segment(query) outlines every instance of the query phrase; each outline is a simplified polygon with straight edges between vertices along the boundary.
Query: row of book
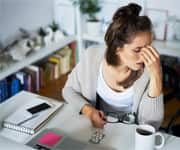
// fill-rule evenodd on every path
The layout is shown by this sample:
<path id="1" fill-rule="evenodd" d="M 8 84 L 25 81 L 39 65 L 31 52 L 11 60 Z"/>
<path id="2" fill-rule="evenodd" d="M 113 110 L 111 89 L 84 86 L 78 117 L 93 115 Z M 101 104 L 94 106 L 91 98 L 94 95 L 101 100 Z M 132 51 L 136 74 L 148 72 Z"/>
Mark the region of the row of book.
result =
<path id="1" fill-rule="evenodd" d="M 50 56 L 41 61 L 37 63 L 26 67 L 12 75 L 2 80 L 0 80 L 0 103 L 4 101 L 8 98 L 14 95 L 20 91 L 23 90 L 33 92 L 37 92 L 41 89 L 39 88 L 46 86 L 50 81 L 55 80 L 56 80 L 61 77 L 61 75 L 68 73 L 70 71 L 74 64 L 74 60 L 73 56 L 74 52 L 73 45 L 71 46 L 66 46 Z"/>

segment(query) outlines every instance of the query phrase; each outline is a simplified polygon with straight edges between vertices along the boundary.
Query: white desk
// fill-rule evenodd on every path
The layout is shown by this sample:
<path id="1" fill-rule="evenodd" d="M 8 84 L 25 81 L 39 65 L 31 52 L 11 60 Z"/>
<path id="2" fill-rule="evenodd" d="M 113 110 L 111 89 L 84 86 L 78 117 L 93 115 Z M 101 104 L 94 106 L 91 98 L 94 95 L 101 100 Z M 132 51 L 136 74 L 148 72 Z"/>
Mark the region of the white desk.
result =
<path id="1" fill-rule="evenodd" d="M 0 136 L 0 146 L 1 150 L 35 150 L 33 148 L 29 147 L 28 147 L 25 145 L 23 145 L 19 143 L 13 141 L 2 136 Z"/>
<path id="2" fill-rule="evenodd" d="M 64 131 L 65 132 L 71 137 L 75 138 L 79 140 L 87 142 L 89 139 L 93 130 L 93 128 L 89 120 L 84 116 L 80 115 L 76 112 L 75 113 L 73 108 L 70 104 L 66 104 L 52 120 L 45 126 L 42 128 L 59 128 L 59 129 Z M 134 133 L 135 129 L 135 125 L 126 125 L 122 124 L 118 123 L 120 124 L 107 124 L 105 127 L 105 132 L 106 136 L 100 144 L 105 146 L 109 146 L 113 147 L 118 150 L 134 150 L 134 141 L 135 135 Z M 22 144 L 28 141 L 31 137 L 31 136 L 6 129 L 2 129 L 1 128 L 0 133 L 1 136 L 5 136 Z M 167 138 L 165 146 L 160 150 L 179 150 L 180 144 L 180 138 L 179 138 L 165 134 L 166 140 Z M 4 104 L 0 106 L 0 113 L 2 117 L 3 115 L 2 108 L 7 111 L 5 112 L 7 113 L 9 108 L 16 107 L 21 103 L 20 99 L 15 106 L 13 101 L 7 101 L 6 105 Z M 4 144 L 0 139 L 0 147 Z"/>

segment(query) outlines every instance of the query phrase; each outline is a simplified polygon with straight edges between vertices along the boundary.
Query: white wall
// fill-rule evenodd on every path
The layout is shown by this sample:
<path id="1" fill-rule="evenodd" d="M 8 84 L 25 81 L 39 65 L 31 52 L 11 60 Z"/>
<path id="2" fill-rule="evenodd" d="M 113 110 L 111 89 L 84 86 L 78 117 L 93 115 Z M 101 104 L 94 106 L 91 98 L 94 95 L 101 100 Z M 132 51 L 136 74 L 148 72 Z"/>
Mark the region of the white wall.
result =
<path id="1" fill-rule="evenodd" d="M 101 20 L 102 18 L 106 21 L 110 21 L 111 20 L 113 15 L 119 7 L 126 5 L 131 2 L 133 2 L 137 3 L 143 7 L 142 13 L 144 10 L 144 0 L 122 0 L 124 1 L 116 0 L 102 0 L 101 4 L 102 8 L 100 13 L 98 15 Z"/>
<path id="2" fill-rule="evenodd" d="M 75 18 L 76 20 L 76 14 L 75 7 L 73 5 L 71 0 L 54 0 L 54 19 L 58 24 L 66 33 L 72 35 L 70 34 L 75 34 L 76 30 L 75 32 L 76 21 Z"/>
<path id="3" fill-rule="evenodd" d="M 45 26 L 52 22 L 53 18 L 53 0 L 0 0 L 0 41 L 4 46 L 8 43 L 12 42 L 14 38 L 14 36 L 18 34 L 19 32 L 18 30 L 20 26 L 21 27 L 30 30 L 36 29 L 41 26 Z"/>
<path id="4" fill-rule="evenodd" d="M 178 17 L 180 20 L 180 0 L 146 0 L 147 2 L 147 7 L 149 8 L 164 9 L 168 10 L 168 14 L 170 15 L 174 15 Z"/>
<path id="5" fill-rule="evenodd" d="M 109 4 L 105 6 L 106 7 L 102 9 L 105 10 L 106 8 L 106 13 L 105 11 L 103 11 L 107 14 L 111 14 L 112 17 L 112 15 L 116 9 L 120 7 L 120 5 L 125 5 L 129 3 L 130 2 L 134 2 L 139 4 L 144 7 L 149 8 L 161 9 L 169 11 L 168 12 L 168 14 L 172 16 L 173 15 L 178 16 L 176 17 L 180 19 L 180 0 L 125 0 L 121 1 L 117 0 L 102 0 L 104 1 L 108 3 L 109 3 Z M 119 3 L 119 6 L 116 4 Z"/>
<path id="6" fill-rule="evenodd" d="M 0 19 L 1 21 L 2 15 L 1 11 L 2 9 L 2 0 L 0 0 Z M 1 29 L 2 27 L 2 23 L 0 20 L 0 38 L 1 40 L 2 34 Z M 0 44 L 0 49 L 1 47 L 1 42 Z"/>
<path id="7" fill-rule="evenodd" d="M 13 36 L 20 32 L 18 32 L 19 27 L 23 27 L 30 30 L 33 29 L 37 28 L 40 26 L 45 26 L 50 23 L 53 19 L 54 16 L 53 11 L 53 4 L 54 0 L 0 0 L 0 42 L 2 42 L 4 46 L 5 45 L 9 42 L 10 43 L 14 38 Z M 176 15 L 180 20 L 180 0 L 173 0 L 169 1 L 161 0 L 126 0 L 122 1 L 116 0 L 103 0 L 110 4 L 106 5 L 106 10 L 104 7 L 102 10 L 104 16 L 109 19 L 115 11 L 115 8 L 117 8 L 120 6 L 114 5 L 112 4 L 117 2 L 119 3 L 137 2 L 142 5 L 146 4 L 145 6 L 148 8 L 164 9 L 168 10 L 170 15 Z M 63 16 L 68 19 L 70 14 L 63 13 L 65 14 L 60 15 Z M 67 0 L 55 0 L 60 2 L 65 1 L 69 1 Z M 54 17 L 57 18 L 57 16 Z"/>

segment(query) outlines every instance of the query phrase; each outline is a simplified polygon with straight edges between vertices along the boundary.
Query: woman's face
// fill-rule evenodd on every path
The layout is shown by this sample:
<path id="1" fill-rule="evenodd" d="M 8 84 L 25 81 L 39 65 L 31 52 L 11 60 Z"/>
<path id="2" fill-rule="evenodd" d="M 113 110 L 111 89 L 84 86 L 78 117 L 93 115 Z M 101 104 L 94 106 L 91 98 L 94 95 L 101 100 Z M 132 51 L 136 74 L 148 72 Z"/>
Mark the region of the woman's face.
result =
<path id="1" fill-rule="evenodd" d="M 120 58 L 120 62 L 124 65 L 133 70 L 136 71 L 144 67 L 143 61 L 141 60 L 140 56 L 141 48 L 145 47 L 146 45 L 150 45 L 152 41 L 152 33 L 148 32 L 140 32 L 135 35 L 131 43 L 125 44 L 123 48 L 118 48 L 117 50 L 117 54 L 118 54 Z"/>

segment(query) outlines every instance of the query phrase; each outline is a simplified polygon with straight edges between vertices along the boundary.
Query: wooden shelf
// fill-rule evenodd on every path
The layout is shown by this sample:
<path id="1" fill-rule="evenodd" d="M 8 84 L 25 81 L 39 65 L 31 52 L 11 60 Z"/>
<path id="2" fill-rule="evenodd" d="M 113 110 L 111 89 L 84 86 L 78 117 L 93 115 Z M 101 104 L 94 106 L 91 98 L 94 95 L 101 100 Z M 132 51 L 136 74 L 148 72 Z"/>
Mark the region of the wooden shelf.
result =
<path id="1" fill-rule="evenodd" d="M 46 47 L 44 47 L 38 51 L 31 54 L 26 58 L 21 61 L 15 62 L 17 63 L 12 63 L 2 70 L 0 74 L 0 80 L 12 74 L 25 67 L 42 59 L 53 53 L 59 49 L 62 48 L 67 45 L 76 40 L 75 36 L 71 36 L 63 38 L 60 42 L 56 43 L 52 43 L 52 44 Z"/>

